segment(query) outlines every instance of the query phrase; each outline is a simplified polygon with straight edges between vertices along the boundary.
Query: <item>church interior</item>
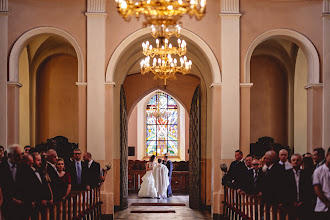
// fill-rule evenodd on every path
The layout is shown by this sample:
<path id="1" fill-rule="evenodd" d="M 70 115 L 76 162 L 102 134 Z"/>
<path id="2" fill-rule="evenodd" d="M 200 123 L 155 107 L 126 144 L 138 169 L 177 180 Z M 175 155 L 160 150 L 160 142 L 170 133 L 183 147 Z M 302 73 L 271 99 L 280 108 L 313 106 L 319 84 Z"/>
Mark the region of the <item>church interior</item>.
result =
<path id="1" fill-rule="evenodd" d="M 125 210 L 140 210 L 131 208 L 131 204 L 141 202 L 137 197 L 150 156 L 163 159 L 165 154 L 173 162 L 172 185 L 173 197 L 168 201 L 185 203 L 189 210 L 201 210 L 197 218 L 220 219 L 224 214 L 224 201 L 226 192 L 221 182 L 223 174 L 219 164 L 229 164 L 233 161 L 236 149 L 242 151 L 244 156 L 254 152 L 265 151 L 267 144 L 299 154 L 312 153 L 314 148 L 323 148 L 327 150 L 330 145 L 330 0 L 134 0 L 0 0 L 0 144 L 5 150 L 12 144 L 35 147 L 41 146 L 57 136 L 64 136 L 68 142 L 77 144 L 82 153 L 91 152 L 92 158 L 103 166 L 112 164 L 98 195 L 102 204 L 100 209 L 104 219 L 131 219 L 148 218 L 156 215 L 142 214 L 124 215 Z M 125 2 L 132 4 L 152 4 L 156 2 L 179 4 L 195 4 L 206 8 L 201 17 L 196 11 L 179 16 L 177 23 L 182 27 L 178 36 L 154 38 L 147 15 L 141 13 L 138 19 L 133 12 L 130 18 L 119 11 Z M 178 48 L 186 45 L 185 55 L 188 61 L 189 72 L 176 71 L 172 78 L 165 79 L 151 71 L 142 72 L 143 61 L 146 57 L 143 46 L 146 42 L 156 48 L 156 39 L 160 39 L 162 45 Z M 170 213 L 170 218 L 185 219 L 185 214 L 177 215 Z M 155 207 L 154 209 L 166 211 L 170 208 Z"/>

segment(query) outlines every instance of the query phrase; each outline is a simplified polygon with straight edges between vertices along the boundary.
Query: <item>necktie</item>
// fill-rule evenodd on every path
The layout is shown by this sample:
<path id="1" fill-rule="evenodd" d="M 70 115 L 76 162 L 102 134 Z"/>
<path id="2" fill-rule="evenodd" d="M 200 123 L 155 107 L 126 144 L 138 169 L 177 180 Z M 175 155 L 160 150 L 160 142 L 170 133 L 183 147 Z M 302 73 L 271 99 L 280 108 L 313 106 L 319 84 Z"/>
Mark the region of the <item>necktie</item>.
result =
<path id="1" fill-rule="evenodd" d="M 256 186 L 257 179 L 258 175 L 257 171 L 254 171 L 254 186 Z"/>
<path id="2" fill-rule="evenodd" d="M 80 184 L 81 184 L 81 167 L 79 162 L 76 162 L 76 166 L 77 176 L 77 183 Z"/>
<path id="3" fill-rule="evenodd" d="M 16 165 L 12 165 L 11 168 L 11 170 L 14 182 L 16 181 L 16 174 L 17 168 L 16 170 Z"/>

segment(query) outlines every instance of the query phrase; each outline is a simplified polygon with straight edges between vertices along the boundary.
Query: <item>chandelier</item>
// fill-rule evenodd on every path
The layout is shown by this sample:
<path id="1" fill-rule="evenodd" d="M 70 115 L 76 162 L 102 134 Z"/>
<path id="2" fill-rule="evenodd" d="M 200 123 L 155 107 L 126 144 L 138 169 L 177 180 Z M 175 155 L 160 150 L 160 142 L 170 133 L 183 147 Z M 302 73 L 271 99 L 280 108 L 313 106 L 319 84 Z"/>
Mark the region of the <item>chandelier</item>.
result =
<path id="1" fill-rule="evenodd" d="M 143 14 L 146 20 L 144 25 L 166 25 L 164 26 L 176 25 L 183 15 L 187 13 L 191 17 L 195 16 L 197 20 L 201 19 L 205 13 L 206 4 L 206 0 L 116 0 L 119 14 L 128 22 L 134 14 L 138 19 L 141 14 Z"/>
<path id="2" fill-rule="evenodd" d="M 173 47 L 171 43 L 169 43 L 168 39 L 163 38 L 161 42 L 156 38 L 156 45 L 155 49 L 148 41 L 146 43 L 142 43 L 143 53 L 146 57 L 142 60 L 140 64 L 141 72 L 143 75 L 151 71 L 155 75 L 153 79 L 159 79 L 164 80 L 164 85 L 166 88 L 168 79 L 176 79 L 175 73 L 179 73 L 186 74 L 191 72 L 192 61 L 187 59 L 185 55 L 187 50 L 186 47 L 186 41 L 178 39 L 178 47 Z M 177 62 L 179 58 L 180 63 Z M 174 58 L 177 56 L 178 58 Z M 159 44 L 162 43 L 163 45 Z"/>

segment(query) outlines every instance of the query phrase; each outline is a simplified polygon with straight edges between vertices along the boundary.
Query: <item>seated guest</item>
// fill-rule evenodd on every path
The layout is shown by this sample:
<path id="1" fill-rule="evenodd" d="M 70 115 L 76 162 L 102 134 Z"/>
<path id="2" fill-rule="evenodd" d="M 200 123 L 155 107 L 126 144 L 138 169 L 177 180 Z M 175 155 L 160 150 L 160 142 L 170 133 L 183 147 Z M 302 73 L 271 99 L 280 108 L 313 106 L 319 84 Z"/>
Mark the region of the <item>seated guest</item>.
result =
<path id="1" fill-rule="evenodd" d="M 17 177 L 17 173 L 20 168 L 19 164 L 21 159 L 21 154 L 22 154 L 20 145 L 15 144 L 8 147 L 8 158 L 0 164 L 0 187 L 2 188 L 3 198 L 3 214 L 4 218 L 8 220 L 13 219 L 20 219 L 22 218 L 21 214 L 21 210 L 23 205 L 22 197 L 18 190 Z"/>
<path id="2" fill-rule="evenodd" d="M 235 161 L 232 162 L 227 173 L 226 172 L 222 179 L 222 184 L 224 185 L 229 184 L 237 188 L 237 182 L 239 178 L 240 168 L 243 162 L 243 155 L 242 151 L 238 150 L 236 150 L 235 153 Z"/>
<path id="3" fill-rule="evenodd" d="M 315 219 L 322 220 L 329 220 L 330 218 L 330 149 L 329 147 L 327 153 L 326 158 L 326 162 L 315 170 L 313 176 L 313 182 L 315 194 L 317 195 L 317 202 L 315 208 L 315 215 L 316 213 Z"/>
<path id="4" fill-rule="evenodd" d="M 60 184 L 58 188 L 59 190 L 58 189 L 59 196 L 61 199 L 65 199 L 69 194 L 71 190 L 71 178 L 69 173 L 64 171 L 65 168 L 64 161 L 62 158 L 58 158 L 57 161 L 57 165 L 56 163 L 57 170 L 59 174 Z"/>
<path id="5" fill-rule="evenodd" d="M 291 162 L 293 167 L 294 168 L 288 171 L 289 186 L 287 192 L 288 196 L 288 200 L 290 201 L 293 208 L 292 214 L 291 218 L 296 219 L 297 217 L 300 219 L 305 219 L 307 220 L 312 218 L 312 198 L 313 194 L 312 189 L 311 173 L 304 171 L 306 170 L 301 170 L 302 158 L 301 154 L 295 154 L 291 156 Z"/>
<path id="6" fill-rule="evenodd" d="M 90 187 L 99 187 L 100 185 L 101 180 L 102 176 L 102 171 L 99 163 L 93 160 L 92 159 L 92 155 L 88 152 L 87 152 L 83 154 L 83 158 L 84 162 L 88 164 L 88 167 L 86 171 L 87 189 L 90 190 Z"/>
<path id="7" fill-rule="evenodd" d="M 325 156 L 325 150 L 322 148 L 317 148 L 313 150 L 313 155 L 312 157 L 315 164 L 315 168 L 319 168 L 318 167 L 323 165 L 325 162 L 326 161 Z"/>
<path id="8" fill-rule="evenodd" d="M 291 164 L 288 160 L 288 151 L 284 149 L 281 149 L 279 152 L 279 160 L 280 158 L 279 164 L 283 166 L 285 169 L 286 170 L 292 169 L 292 165 Z"/>
<path id="9" fill-rule="evenodd" d="M 82 161 L 81 160 L 81 151 L 79 148 L 75 148 L 73 154 L 73 161 L 69 161 L 67 166 L 67 170 L 71 176 L 72 190 L 84 190 L 87 188 L 86 171 L 88 168 L 88 164 Z"/>

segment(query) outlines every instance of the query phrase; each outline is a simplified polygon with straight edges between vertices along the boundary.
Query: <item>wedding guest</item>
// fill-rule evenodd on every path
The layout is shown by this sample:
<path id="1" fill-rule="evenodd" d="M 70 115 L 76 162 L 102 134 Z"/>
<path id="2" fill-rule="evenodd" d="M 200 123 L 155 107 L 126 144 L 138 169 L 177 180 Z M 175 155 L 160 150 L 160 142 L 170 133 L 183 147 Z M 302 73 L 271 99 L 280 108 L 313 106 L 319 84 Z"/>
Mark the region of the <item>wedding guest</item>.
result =
<path id="1" fill-rule="evenodd" d="M 59 174 L 60 183 L 59 186 L 58 190 L 59 196 L 61 199 L 65 199 L 69 194 L 71 191 L 71 178 L 69 173 L 64 171 L 65 167 L 64 161 L 62 158 L 58 158 L 57 161 L 56 167 Z"/>
<path id="2" fill-rule="evenodd" d="M 45 168 L 48 175 L 50 179 L 50 185 L 53 192 L 54 198 L 54 200 L 58 200 L 62 199 L 62 196 L 60 192 L 62 190 L 58 188 L 62 187 L 61 186 L 61 184 L 58 171 L 56 166 L 57 162 L 57 157 L 58 159 L 57 152 L 53 149 L 49 149 L 46 153 L 46 166 Z"/>
<path id="3" fill-rule="evenodd" d="M 89 187 L 87 185 L 86 175 L 86 171 L 88 168 L 86 163 L 82 161 L 81 160 L 82 154 L 81 156 L 81 151 L 79 148 L 75 148 L 73 152 L 73 161 L 69 161 L 67 167 L 67 173 L 68 171 L 71 177 L 72 190 L 84 190 Z"/>
<path id="4" fill-rule="evenodd" d="M 317 202 L 314 210 L 316 215 L 314 219 L 323 220 L 329 220 L 330 218 L 330 149 L 329 147 L 326 156 L 326 162 L 315 170 L 313 176 L 313 182 L 315 194 L 317 195 Z"/>
<path id="5" fill-rule="evenodd" d="M 164 155 L 164 157 L 163 164 L 168 168 L 169 174 L 168 172 L 169 180 L 169 185 L 167 189 L 167 197 L 172 197 L 171 181 L 172 178 L 173 164 L 171 160 L 169 160 L 167 155 Z"/>
<path id="6" fill-rule="evenodd" d="M 27 144 L 24 148 L 24 154 L 29 154 L 30 152 L 31 147 L 28 145 Z"/>
<path id="7" fill-rule="evenodd" d="M 237 184 L 239 177 L 240 171 L 240 167 L 243 162 L 243 155 L 242 151 L 238 150 L 236 150 L 235 153 L 235 161 L 232 162 L 227 173 L 226 172 L 222 179 L 222 184 L 224 185 L 229 184 L 237 188 Z"/>
<path id="8" fill-rule="evenodd" d="M 0 145 L 0 165 L 1 163 L 4 159 L 5 158 L 4 155 L 4 147 Z"/>
<path id="9" fill-rule="evenodd" d="M 13 219 L 21 219 L 21 211 L 23 203 L 21 194 L 19 192 L 17 182 L 17 173 L 20 168 L 19 164 L 21 159 L 21 155 L 22 153 L 20 145 L 14 144 L 8 147 L 8 158 L 3 161 L 0 165 L 0 185 L 2 189 L 3 195 L 3 212 L 4 218 L 8 220 Z"/>
<path id="10" fill-rule="evenodd" d="M 288 151 L 284 149 L 281 149 L 279 152 L 279 160 L 280 158 L 279 164 L 281 165 L 286 169 L 284 170 L 288 170 L 292 169 L 292 165 L 291 164 L 288 160 Z"/>
<path id="11" fill-rule="evenodd" d="M 88 167 L 86 170 L 86 177 L 87 183 L 86 183 L 88 187 L 87 188 L 89 191 L 90 187 L 99 187 L 102 179 L 103 173 L 100 167 L 100 164 L 92 159 L 92 157 L 91 153 L 87 152 L 83 154 L 83 159 L 86 164 L 87 162 Z"/>
<path id="12" fill-rule="evenodd" d="M 319 168 L 318 167 L 323 165 L 324 164 L 326 160 L 325 159 L 325 150 L 322 148 L 317 148 L 313 150 L 313 155 L 312 157 L 315 164 L 315 168 Z"/>

